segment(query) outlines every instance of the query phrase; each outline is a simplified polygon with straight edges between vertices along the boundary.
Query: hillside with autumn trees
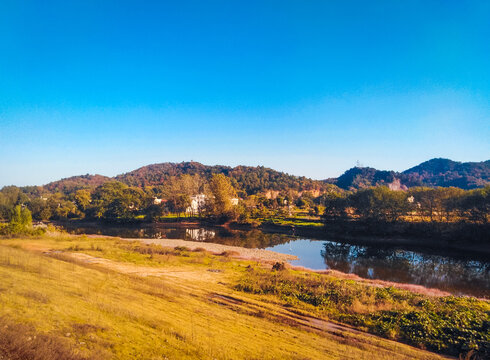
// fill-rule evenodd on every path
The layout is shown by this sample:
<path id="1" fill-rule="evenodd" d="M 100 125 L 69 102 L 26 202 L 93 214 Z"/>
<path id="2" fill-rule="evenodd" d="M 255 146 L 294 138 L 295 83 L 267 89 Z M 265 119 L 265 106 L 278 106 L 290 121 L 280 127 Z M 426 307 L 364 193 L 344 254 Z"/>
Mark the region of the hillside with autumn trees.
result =
<path id="1" fill-rule="evenodd" d="M 6 186 L 0 190 L 0 219 L 8 220 L 16 206 L 29 209 L 34 220 L 90 219 L 121 222 L 144 221 L 159 221 L 166 216 L 191 216 L 214 222 L 238 222 L 244 224 L 264 224 L 295 225 L 289 219 L 298 215 L 309 217 L 305 225 L 313 226 L 322 221 L 329 223 L 355 222 L 370 225 L 368 232 L 381 228 L 384 233 L 388 223 L 458 223 L 488 225 L 490 210 L 489 161 L 478 163 L 459 163 L 442 159 L 434 159 L 401 173 L 358 167 L 349 170 L 337 179 L 322 181 L 291 175 L 264 167 L 236 166 L 207 166 L 196 162 L 166 163 L 150 165 L 112 178 L 99 175 L 86 175 L 67 178 L 41 186 Z M 192 211 L 189 210 L 198 193 L 206 200 Z M 462 186 L 445 186 L 454 184 Z"/>
<path id="2" fill-rule="evenodd" d="M 184 162 L 180 163 L 164 163 L 145 166 L 138 169 L 115 177 L 115 179 L 131 186 L 138 186 L 140 187 L 161 185 L 173 177 L 185 175 L 198 176 L 204 179 L 209 179 L 214 174 L 222 174 L 230 178 L 238 189 L 244 191 L 247 195 L 251 195 L 271 190 L 276 191 L 284 191 L 293 190 L 297 191 L 314 190 L 324 190 L 328 187 L 321 181 L 291 175 L 261 166 L 254 167 L 248 166 L 243 166 L 231 167 L 219 165 L 209 166 L 196 162 Z"/>
<path id="3" fill-rule="evenodd" d="M 300 191 L 324 191 L 329 188 L 328 184 L 333 184 L 345 190 L 349 190 L 389 184 L 399 181 L 401 187 L 407 188 L 417 186 L 438 187 L 456 187 L 464 189 L 472 189 L 486 186 L 490 181 L 490 160 L 479 162 L 458 162 L 447 159 L 431 159 L 407 170 L 400 172 L 358 166 L 350 169 L 337 178 L 333 178 L 325 180 L 315 180 L 302 176 L 296 176 L 261 166 L 242 166 L 232 167 L 220 165 L 209 166 L 196 162 L 164 163 L 148 165 L 112 178 L 100 175 L 88 175 L 75 176 L 49 183 L 43 187 L 49 191 L 67 193 L 83 188 L 97 186 L 107 181 L 116 180 L 130 186 L 141 187 L 161 185 L 173 178 L 185 175 L 198 176 L 204 179 L 210 179 L 213 174 L 223 174 L 231 179 L 238 190 L 250 195 L 270 191 L 284 192 L 289 190 Z"/>

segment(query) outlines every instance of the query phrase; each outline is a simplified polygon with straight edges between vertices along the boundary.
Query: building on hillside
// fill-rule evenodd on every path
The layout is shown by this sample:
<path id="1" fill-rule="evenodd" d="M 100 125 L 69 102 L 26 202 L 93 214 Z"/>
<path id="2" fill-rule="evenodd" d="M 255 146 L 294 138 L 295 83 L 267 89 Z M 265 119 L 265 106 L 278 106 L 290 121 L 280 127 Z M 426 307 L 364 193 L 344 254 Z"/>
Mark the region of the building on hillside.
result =
<path id="1" fill-rule="evenodd" d="M 388 188 L 393 191 L 404 191 L 408 190 L 407 186 L 401 184 L 400 179 L 394 179 L 393 182 L 388 184 Z"/>
<path id="2" fill-rule="evenodd" d="M 199 215 L 204 210 L 209 198 L 207 195 L 203 194 L 197 194 L 199 195 L 194 195 L 190 197 L 191 202 L 189 207 L 187 207 L 186 212 L 186 214 L 191 215 Z M 239 202 L 239 198 L 232 198 L 230 199 L 232 207 L 233 206 L 237 206 Z"/>
<path id="3" fill-rule="evenodd" d="M 161 205 L 162 201 L 162 199 L 160 198 L 154 197 L 153 202 L 154 205 Z"/>
<path id="4" fill-rule="evenodd" d="M 201 213 L 203 211 L 207 201 L 207 196 L 204 194 L 197 194 L 199 195 L 194 195 L 190 197 L 191 202 L 189 207 L 187 207 L 186 212 L 187 214 L 192 215 L 197 215 Z"/>

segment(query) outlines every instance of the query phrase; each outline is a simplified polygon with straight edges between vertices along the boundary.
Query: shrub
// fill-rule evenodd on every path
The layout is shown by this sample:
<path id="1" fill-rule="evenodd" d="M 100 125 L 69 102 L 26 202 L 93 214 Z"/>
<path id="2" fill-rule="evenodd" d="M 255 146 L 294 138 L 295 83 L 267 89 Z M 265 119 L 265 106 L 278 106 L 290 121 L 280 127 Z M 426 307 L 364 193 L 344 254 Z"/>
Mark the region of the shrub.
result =
<path id="1" fill-rule="evenodd" d="M 64 339 L 53 335 L 43 334 L 36 334 L 35 330 L 30 326 L 21 324 L 14 323 L 6 318 L 1 316 L 0 321 L 0 359 L 4 355 L 6 359 L 19 360 L 34 360 L 55 359 L 76 360 L 89 359 L 78 354 L 72 346 Z"/>
<path id="2" fill-rule="evenodd" d="M 47 231 L 43 228 L 33 228 L 32 223 L 32 216 L 30 210 L 17 204 L 12 210 L 9 217 L 9 223 L 5 226 L 0 227 L 0 235 L 7 235 L 11 236 L 16 235 L 42 235 Z"/>
<path id="3" fill-rule="evenodd" d="M 240 255 L 240 253 L 236 251 L 230 250 L 226 250 L 228 251 L 224 251 L 218 255 L 221 255 L 219 256 L 230 257 L 235 257 Z"/>
<path id="4" fill-rule="evenodd" d="M 286 267 L 285 266 L 284 262 L 277 262 L 273 264 L 272 269 L 272 270 L 279 271 L 285 270 Z"/>

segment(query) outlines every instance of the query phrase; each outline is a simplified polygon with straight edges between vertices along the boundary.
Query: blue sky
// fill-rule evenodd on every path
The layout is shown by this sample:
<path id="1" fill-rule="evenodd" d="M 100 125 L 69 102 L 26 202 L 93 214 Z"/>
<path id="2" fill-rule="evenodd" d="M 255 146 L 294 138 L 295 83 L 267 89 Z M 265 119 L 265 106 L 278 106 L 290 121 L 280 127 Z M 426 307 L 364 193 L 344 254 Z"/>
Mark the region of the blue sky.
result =
<path id="1" fill-rule="evenodd" d="M 206 164 L 263 165 L 290 173 L 319 179 L 336 176 L 359 161 L 364 165 L 384 169 L 403 170 L 435 156 L 462 161 L 480 161 L 490 158 L 490 1 L 481 1 L 155 1 L 1 1 L 0 10 L 0 186 L 38 184 L 78 174 L 97 173 L 112 176 L 153 162 L 199 161 Z"/>

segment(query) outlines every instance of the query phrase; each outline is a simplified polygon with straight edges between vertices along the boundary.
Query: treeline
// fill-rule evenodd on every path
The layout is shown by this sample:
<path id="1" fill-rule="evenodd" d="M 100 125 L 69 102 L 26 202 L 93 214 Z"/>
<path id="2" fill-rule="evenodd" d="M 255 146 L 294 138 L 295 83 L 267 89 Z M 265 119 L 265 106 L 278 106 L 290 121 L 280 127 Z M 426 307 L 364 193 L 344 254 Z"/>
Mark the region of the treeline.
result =
<path id="1" fill-rule="evenodd" d="M 324 218 L 327 222 L 335 220 L 352 219 L 375 222 L 395 222 L 399 221 L 452 223 L 453 222 L 466 222 L 482 224 L 488 223 L 490 210 L 490 186 L 472 190 L 465 190 L 453 187 L 445 188 L 437 188 L 417 187 L 411 188 L 407 191 L 393 191 L 385 186 L 378 186 L 351 192 L 333 192 L 323 197 L 322 203 L 325 207 Z"/>
<path id="2" fill-rule="evenodd" d="M 212 174 L 210 179 L 199 174 L 171 176 L 164 183 L 154 186 L 131 186 L 118 181 L 107 181 L 98 186 L 86 184 L 82 187 L 64 188 L 65 192 L 51 191 L 44 187 L 24 187 L 6 186 L 0 192 L 0 219 L 7 220 L 17 205 L 29 209 L 34 220 L 95 219 L 126 222 L 137 220 L 153 221 L 171 213 L 177 216 L 197 216 L 215 221 L 238 221 L 243 223 L 266 220 L 275 217 L 291 217 L 299 214 L 317 216 L 322 215 L 325 222 L 353 221 L 394 223 L 398 222 L 461 223 L 487 224 L 490 211 L 489 198 L 490 186 L 472 190 L 464 190 L 457 188 L 435 188 L 417 187 L 404 191 L 393 191 L 384 186 L 373 187 L 350 191 L 343 190 L 332 184 L 326 184 L 320 194 L 316 191 L 299 191 L 287 187 L 282 191 L 248 194 L 236 179 L 222 174 Z M 206 201 L 189 213 L 193 195 L 204 194 Z"/>
<path id="3" fill-rule="evenodd" d="M 34 186 L 23 187 L 7 186 L 0 191 L 0 219 L 7 220 L 12 209 L 17 205 L 27 207 L 35 220 L 94 219 L 128 221 L 138 219 L 155 220 L 164 215 L 173 214 L 179 217 L 188 216 L 187 210 L 191 205 L 191 198 L 198 194 L 204 194 L 206 198 L 205 204 L 200 203 L 196 211 L 192 210 L 192 215 L 225 221 L 234 220 L 245 222 L 255 218 L 291 215 L 291 208 L 298 208 L 316 215 L 321 213 L 320 198 L 314 194 L 341 191 L 337 186 L 323 183 L 321 191 L 307 181 L 263 168 L 238 167 L 230 169 L 230 177 L 220 173 L 210 173 L 198 171 L 192 174 L 181 174 L 180 167 L 176 167 L 171 164 L 158 164 L 166 167 L 170 166 L 174 171 L 167 170 L 164 180 L 155 178 L 156 185 L 143 186 L 136 182 L 128 181 L 136 185 L 129 185 L 121 181 L 90 175 L 66 179 L 42 187 Z M 184 163 L 180 166 L 191 165 L 199 170 L 203 165 L 195 163 Z M 239 199 L 238 204 L 231 203 L 231 199 Z M 267 187 L 275 184 L 272 190 Z M 305 187 L 313 189 L 305 191 Z"/>
<path id="4" fill-rule="evenodd" d="M 206 205 L 199 208 L 199 215 L 211 218 L 239 218 L 231 201 L 237 195 L 231 179 L 221 174 L 214 174 L 208 182 L 197 175 L 193 176 L 187 175 L 170 178 L 164 185 L 144 187 L 129 186 L 119 181 L 107 181 L 98 186 L 74 189 L 65 193 L 57 192 L 52 193 L 41 187 L 26 187 L 6 186 L 0 192 L 0 220 L 10 220 L 13 209 L 18 206 L 28 209 L 35 220 L 95 219 L 126 222 L 138 219 L 154 220 L 169 213 L 184 215 L 191 204 L 191 196 L 202 193 L 206 194 Z"/>

